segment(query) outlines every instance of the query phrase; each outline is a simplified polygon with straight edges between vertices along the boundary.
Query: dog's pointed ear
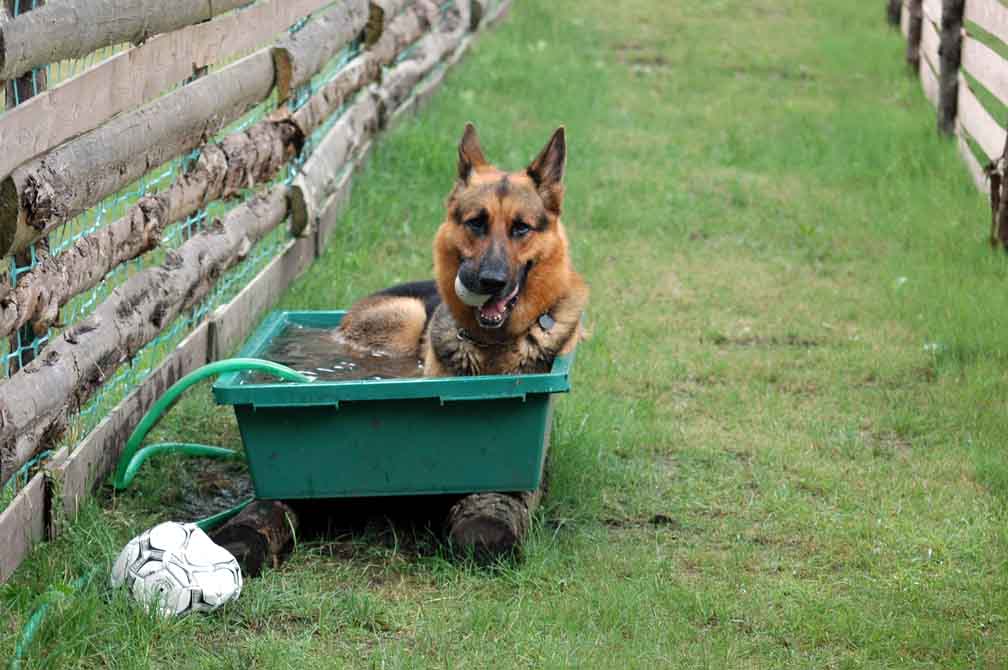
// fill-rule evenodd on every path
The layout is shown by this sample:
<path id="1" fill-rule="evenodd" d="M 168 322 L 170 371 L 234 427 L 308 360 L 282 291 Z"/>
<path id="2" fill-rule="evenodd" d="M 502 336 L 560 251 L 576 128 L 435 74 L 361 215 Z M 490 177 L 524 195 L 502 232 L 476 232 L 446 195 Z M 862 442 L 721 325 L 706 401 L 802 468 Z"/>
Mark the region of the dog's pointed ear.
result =
<path id="1" fill-rule="evenodd" d="M 562 125 L 554 133 L 545 147 L 527 168 L 526 172 L 535 184 L 547 207 L 559 213 L 563 194 L 563 181 L 566 159 L 566 140 L 565 129 Z"/>
<path id="2" fill-rule="evenodd" d="M 470 176 L 473 169 L 486 165 L 487 161 L 482 150 L 476 130 L 472 123 L 467 123 L 458 148 L 459 159 L 458 166 L 458 173 L 459 179 L 463 182 L 468 182 Z"/>

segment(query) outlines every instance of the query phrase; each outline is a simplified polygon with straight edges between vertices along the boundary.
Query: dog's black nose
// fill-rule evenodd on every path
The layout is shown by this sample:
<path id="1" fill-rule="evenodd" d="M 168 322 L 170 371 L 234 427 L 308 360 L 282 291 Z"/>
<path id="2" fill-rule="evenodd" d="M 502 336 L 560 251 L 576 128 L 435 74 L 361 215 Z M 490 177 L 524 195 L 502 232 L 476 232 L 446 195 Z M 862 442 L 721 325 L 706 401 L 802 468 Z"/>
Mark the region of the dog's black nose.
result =
<path id="1" fill-rule="evenodd" d="M 481 270 L 478 277 L 480 288 L 480 293 L 493 295 L 499 293 L 508 283 L 507 271 L 495 269 L 488 269 L 486 270 Z"/>

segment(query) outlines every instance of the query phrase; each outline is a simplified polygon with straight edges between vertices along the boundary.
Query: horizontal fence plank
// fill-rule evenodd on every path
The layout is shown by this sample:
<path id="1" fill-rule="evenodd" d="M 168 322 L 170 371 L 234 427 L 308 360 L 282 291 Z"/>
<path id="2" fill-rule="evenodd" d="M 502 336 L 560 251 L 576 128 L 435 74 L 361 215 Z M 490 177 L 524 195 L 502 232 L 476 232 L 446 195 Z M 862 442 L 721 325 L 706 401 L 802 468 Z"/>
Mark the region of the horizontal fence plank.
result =
<path id="1" fill-rule="evenodd" d="M 415 109 L 416 101 L 413 94 L 416 87 L 420 83 L 444 61 L 449 61 L 460 46 L 469 30 L 470 16 L 468 3 L 461 0 L 455 3 L 456 12 L 443 20 L 440 29 L 426 36 L 416 44 L 414 57 L 400 63 L 383 77 L 382 84 L 378 92 L 382 107 L 382 126 L 393 125 Z"/>
<path id="2" fill-rule="evenodd" d="M 939 95 L 939 83 L 937 75 L 929 63 L 927 58 L 921 58 L 919 64 L 919 74 L 923 90 L 927 98 L 933 106 L 937 107 Z"/>
<path id="3" fill-rule="evenodd" d="M 965 4 L 964 19 L 974 23 L 1003 41 L 1008 43 L 1008 8 L 998 0 L 966 0 Z"/>
<path id="4" fill-rule="evenodd" d="M 397 65 L 383 75 L 381 87 L 362 93 L 329 132 L 304 165 L 300 174 L 292 183 L 291 220 L 294 231 L 304 230 L 318 222 L 347 165 L 354 160 L 355 155 L 381 127 L 386 127 L 409 112 L 406 108 L 413 100 L 403 101 L 425 72 L 429 71 L 444 54 L 445 50 L 455 46 L 469 29 L 469 15 L 464 4 L 458 5 L 452 32 L 444 32 L 449 26 L 441 26 L 444 30 L 431 32 L 415 43 L 410 58 Z M 385 63 L 393 61 L 389 56 L 393 47 L 404 48 L 409 39 L 420 36 L 424 23 L 434 21 L 437 7 L 425 0 L 421 0 L 414 8 L 416 15 L 405 13 L 392 22 L 379 42 L 374 45 L 374 57 Z M 413 79 L 402 79 L 407 72 L 417 72 Z M 304 111 L 310 110 L 313 105 L 306 105 Z M 448 17 L 445 24 L 454 22 Z M 395 93 L 387 95 L 391 88 Z"/>
<path id="5" fill-rule="evenodd" d="M 335 56 L 352 40 L 363 32 L 369 17 L 369 6 L 367 0 L 341 0 L 338 4 L 320 13 L 299 31 L 280 40 L 273 50 L 276 73 L 276 84 L 279 100 L 286 100 L 291 94 L 293 89 L 308 83 L 313 75 Z"/>
<path id="6" fill-rule="evenodd" d="M 212 356 L 233 348 L 244 339 L 257 323 L 251 315 L 269 309 L 273 294 L 278 294 L 320 253 L 348 199 L 354 174 L 365 162 L 374 141 L 368 141 L 356 154 L 326 202 L 315 236 L 293 240 L 283 247 L 283 251 L 249 283 L 249 287 L 262 287 L 244 291 L 228 304 L 236 311 L 214 312 L 224 319 L 201 324 L 125 399 L 87 436 L 65 461 L 57 463 L 52 472 L 55 493 L 54 514 L 58 522 L 53 531 L 75 517 L 81 503 L 113 469 L 128 436 L 157 397 L 181 376 L 207 362 Z M 457 61 L 471 42 L 471 38 L 462 39 L 457 34 L 444 36 L 424 45 L 424 64 L 428 69 L 442 59 L 449 65 Z M 433 75 L 421 82 L 411 99 L 427 99 L 442 81 L 444 70 L 435 70 Z M 497 20 L 504 16 L 509 3 L 501 3 L 490 19 Z M 399 69 L 405 76 L 413 77 L 414 66 Z M 6 385 L 0 385 L 0 406 L 4 405 L 3 400 Z M 128 283 L 118 291 L 121 297 L 129 291 Z M 224 333 L 221 329 L 223 323 L 235 330 Z M 468 13 L 462 13 L 459 18 L 468 21 Z M 235 224 L 227 224 L 225 230 L 235 228 Z M 396 85 L 401 85 L 404 80 L 399 78 Z M 58 356 L 51 363 L 58 363 Z"/>
<path id="7" fill-rule="evenodd" d="M 983 106 L 970 88 L 964 77 L 960 74 L 958 90 L 958 114 L 960 123 L 965 129 L 978 143 L 989 158 L 993 160 L 1001 156 L 1005 145 L 1006 132 Z"/>
<path id="8" fill-rule="evenodd" d="M 392 63 L 397 55 L 423 34 L 427 24 L 418 20 L 417 14 L 408 10 L 390 24 L 379 41 L 342 69 L 334 79 L 322 87 L 294 113 L 282 111 L 243 130 L 233 132 L 219 142 L 199 147 L 199 158 L 166 189 L 139 199 L 122 217 L 79 239 L 63 253 L 45 259 L 19 277 L 17 284 L 0 303 L 0 335 L 8 334 L 28 322 L 46 328 L 58 319 L 59 309 L 75 296 L 98 285 L 103 278 L 116 267 L 149 251 L 157 246 L 166 227 L 191 215 L 211 202 L 239 194 L 242 189 L 269 181 L 296 151 L 303 139 L 335 112 L 357 91 L 379 78 L 381 67 Z"/>
<path id="9" fill-rule="evenodd" d="M 288 187 L 279 185 L 229 211 L 219 222 L 184 242 L 159 265 L 146 268 L 131 276 L 94 309 L 91 314 L 50 341 L 42 355 L 0 385 L 0 412 L 5 420 L 0 426 L 0 481 L 5 481 L 36 453 L 52 446 L 65 433 L 67 421 L 114 373 L 175 320 L 197 305 L 210 291 L 223 272 L 243 260 L 251 247 L 288 217 Z"/>
<path id="10" fill-rule="evenodd" d="M 12 79 L 40 66 L 85 56 L 104 47 L 125 43 L 140 43 L 156 35 L 206 21 L 213 17 L 246 4 L 248 0 L 176 0 L 170 3 L 159 0 L 91 0 L 77 3 L 52 2 L 22 13 L 0 28 L 0 79 Z"/>
<path id="11" fill-rule="evenodd" d="M 939 26 L 941 25 L 942 11 L 942 0 L 923 0 L 922 6 L 924 15 L 924 17 Z"/>
<path id="12" fill-rule="evenodd" d="M 76 240 L 71 246 L 58 255 L 39 258 L 39 262 L 18 277 L 17 283 L 0 301 L 0 336 L 9 334 L 28 322 L 36 329 L 47 328 L 58 321 L 60 309 L 76 296 L 99 285 L 104 278 L 117 267 L 154 249 L 159 245 L 168 226 L 196 213 L 214 201 L 239 195 L 246 189 L 270 181 L 296 153 L 302 137 L 292 123 L 281 120 L 262 120 L 246 129 L 229 134 L 219 142 L 201 146 L 198 159 L 177 175 L 170 187 L 138 199 L 121 217 Z"/>
<path id="13" fill-rule="evenodd" d="M 272 90 L 274 81 L 273 60 L 269 49 L 264 49 L 233 64 L 174 91 L 143 108 L 121 115 L 104 125 L 78 137 L 19 167 L 0 183 L 0 255 L 16 254 L 40 237 L 137 180 L 151 170 L 194 149 L 267 98 Z"/>
<path id="14" fill-rule="evenodd" d="M 427 0 L 422 0 L 405 11 L 399 14 L 386 24 L 382 24 L 382 32 L 379 38 L 355 59 L 350 62 L 330 81 L 319 88 L 291 117 L 297 126 L 306 136 L 326 118 L 341 108 L 367 83 L 380 80 L 381 68 L 393 64 L 398 56 L 410 45 L 416 42 L 430 28 L 436 8 Z"/>
<path id="15" fill-rule="evenodd" d="M 0 584 L 6 581 L 35 545 L 45 537 L 46 511 L 46 496 L 45 473 L 39 472 L 21 489 L 12 501 L 0 515 Z"/>
<path id="16" fill-rule="evenodd" d="M 294 230 L 306 230 L 317 224 L 320 215 L 329 198 L 335 190 L 346 166 L 353 160 L 355 154 L 379 129 L 380 111 L 376 97 L 370 90 L 362 93 L 340 118 L 321 141 L 316 149 L 305 163 L 301 172 L 292 183 L 291 222 Z"/>
<path id="17" fill-rule="evenodd" d="M 129 395 L 117 404 L 73 451 L 65 461 L 53 470 L 55 499 L 53 503 L 54 521 L 54 532 L 59 532 L 64 524 L 76 518 L 81 503 L 113 470 L 128 438 L 145 413 L 166 390 L 183 376 L 207 363 L 209 327 L 204 323 L 187 336 Z"/>
<path id="18" fill-rule="evenodd" d="M 1008 61 L 988 47 L 968 34 L 963 36 L 962 49 L 962 69 L 975 78 L 996 97 L 1004 104 L 1008 104 Z"/>
<path id="19" fill-rule="evenodd" d="M 922 28 L 920 49 L 920 53 L 930 64 L 935 73 L 939 72 L 940 68 L 940 37 L 933 22 L 925 19 L 922 23 Z"/>
<path id="20" fill-rule="evenodd" d="M 44 463 L 44 468 L 31 477 L 4 510 L 0 512 L 0 584 L 4 583 L 27 556 L 35 545 L 52 536 L 53 530 L 50 524 L 52 515 L 51 510 L 52 490 L 45 478 L 51 468 L 59 466 L 65 462 L 68 449 L 63 447 L 49 457 Z"/>
<path id="21" fill-rule="evenodd" d="M 150 102 L 204 67 L 236 56 L 266 44 L 301 18 L 329 4 L 332 0 L 271 0 L 216 18 L 211 21 L 154 37 L 143 44 L 115 55 L 92 68 L 0 115 L 0 177 L 8 175 L 15 167 L 73 137 L 94 129 L 117 114 Z M 38 118 L 47 118 L 47 123 L 39 125 Z"/>
<path id="22" fill-rule="evenodd" d="M 358 157 L 351 168 L 347 170 L 336 186 L 319 218 L 316 228 L 316 256 L 320 257 L 324 252 L 331 236 L 335 229 L 340 216 L 348 204 L 352 191 L 354 175 L 361 170 L 367 161 L 370 151 L 374 146 L 373 139 L 361 149 Z"/>
<path id="23" fill-rule="evenodd" d="M 990 189 L 990 185 L 983 168 L 960 131 L 957 135 L 957 146 L 960 154 L 978 190 L 985 194 L 989 195 Z"/>

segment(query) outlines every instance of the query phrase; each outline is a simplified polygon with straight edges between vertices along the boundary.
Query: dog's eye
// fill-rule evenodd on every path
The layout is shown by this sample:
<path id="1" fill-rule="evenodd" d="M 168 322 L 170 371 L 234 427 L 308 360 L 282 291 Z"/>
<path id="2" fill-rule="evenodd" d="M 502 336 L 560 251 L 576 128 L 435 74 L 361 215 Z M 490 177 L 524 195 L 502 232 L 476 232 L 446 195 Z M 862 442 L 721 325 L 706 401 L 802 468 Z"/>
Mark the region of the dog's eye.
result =
<path id="1" fill-rule="evenodd" d="M 513 223 L 510 232 L 512 237 L 519 238 L 526 236 L 532 229 L 530 226 L 520 219 L 516 219 Z"/>
<path id="2" fill-rule="evenodd" d="M 464 225 L 473 233 L 480 236 L 486 234 L 487 224 L 486 217 L 481 215 L 476 217 L 471 218 L 464 221 Z"/>

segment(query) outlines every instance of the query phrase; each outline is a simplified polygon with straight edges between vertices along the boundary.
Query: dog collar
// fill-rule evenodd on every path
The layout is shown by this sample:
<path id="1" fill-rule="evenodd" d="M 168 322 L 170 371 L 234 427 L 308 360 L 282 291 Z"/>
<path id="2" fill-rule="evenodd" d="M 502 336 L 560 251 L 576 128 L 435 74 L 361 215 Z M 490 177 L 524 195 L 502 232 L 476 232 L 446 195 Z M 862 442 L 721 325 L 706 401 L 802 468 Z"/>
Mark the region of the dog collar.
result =
<path id="1" fill-rule="evenodd" d="M 462 341 L 465 341 L 480 347 L 485 347 L 500 346 L 495 343 L 486 342 L 475 338 L 464 328 L 458 328 L 457 333 L 457 338 Z M 537 322 L 540 327 L 543 331 L 548 332 L 555 326 L 556 322 L 548 311 L 538 317 Z"/>

